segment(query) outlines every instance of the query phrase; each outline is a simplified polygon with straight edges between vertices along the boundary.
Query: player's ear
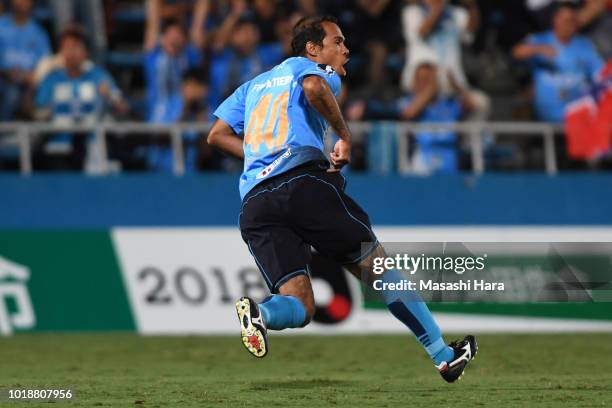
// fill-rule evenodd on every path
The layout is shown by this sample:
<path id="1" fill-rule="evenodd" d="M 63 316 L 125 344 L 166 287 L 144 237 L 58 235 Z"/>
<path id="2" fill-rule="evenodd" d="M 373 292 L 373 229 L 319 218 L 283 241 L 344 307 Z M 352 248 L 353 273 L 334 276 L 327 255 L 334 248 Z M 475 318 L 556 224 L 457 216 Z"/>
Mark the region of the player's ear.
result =
<path id="1" fill-rule="evenodd" d="M 311 41 L 308 41 L 305 47 L 307 55 L 314 57 L 316 57 L 319 55 L 321 47 L 315 43 Z"/>

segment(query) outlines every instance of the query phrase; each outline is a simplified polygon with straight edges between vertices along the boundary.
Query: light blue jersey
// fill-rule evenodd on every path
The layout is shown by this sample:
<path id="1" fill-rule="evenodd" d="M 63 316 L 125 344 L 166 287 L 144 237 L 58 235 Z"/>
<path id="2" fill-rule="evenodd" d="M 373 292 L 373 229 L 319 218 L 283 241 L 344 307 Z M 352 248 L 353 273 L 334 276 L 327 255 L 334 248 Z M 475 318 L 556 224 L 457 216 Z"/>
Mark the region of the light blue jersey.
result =
<path id="1" fill-rule="evenodd" d="M 30 19 L 23 25 L 16 24 L 11 14 L 0 15 L 0 70 L 7 70 L 16 69 L 30 71 L 35 69 L 39 60 L 51 54 L 51 49 L 48 37 L 44 29 L 37 24 L 34 20 Z"/>
<path id="2" fill-rule="evenodd" d="M 293 57 L 286 60 L 269 71 L 263 73 L 242 85 L 216 109 L 214 115 L 228 124 L 238 134 L 244 133 L 243 147 L 245 155 L 244 170 L 240 178 L 240 194 L 242 199 L 254 187 L 262 181 L 287 171 L 303 163 L 314 160 L 327 160 L 323 151 L 324 143 L 323 138 L 328 125 L 324 119 L 308 102 L 301 86 L 303 80 L 306 76 L 315 75 L 325 78 L 336 97 L 339 93 L 341 85 L 339 76 L 328 66 L 318 64 L 303 57 Z"/>

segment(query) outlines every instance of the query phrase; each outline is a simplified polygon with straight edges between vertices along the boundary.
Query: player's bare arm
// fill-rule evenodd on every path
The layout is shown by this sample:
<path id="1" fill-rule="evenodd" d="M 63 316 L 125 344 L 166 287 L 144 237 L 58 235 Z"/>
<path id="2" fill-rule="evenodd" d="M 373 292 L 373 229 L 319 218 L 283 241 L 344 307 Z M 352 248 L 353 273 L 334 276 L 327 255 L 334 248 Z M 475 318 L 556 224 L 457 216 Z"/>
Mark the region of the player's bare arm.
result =
<path id="1" fill-rule="evenodd" d="M 307 77 L 303 80 L 302 87 L 308 101 L 326 120 L 340 138 L 330 155 L 331 162 L 335 169 L 338 169 L 350 162 L 350 155 L 351 135 L 347 125 L 343 117 L 337 102 L 327 82 L 321 77 L 312 75 Z"/>
<path id="2" fill-rule="evenodd" d="M 213 125 L 208 135 L 207 140 L 208 144 L 215 147 L 228 154 L 244 160 L 243 141 L 225 121 L 218 119 Z"/>
<path id="3" fill-rule="evenodd" d="M 385 253 L 371 227 L 368 215 L 345 191 L 345 179 L 334 174 L 350 161 L 351 135 L 335 97 L 339 90 L 338 75 L 344 76 L 349 53 L 344 37 L 334 17 L 315 17 L 301 20 L 295 25 L 292 46 L 295 55 L 240 87 L 218 107 L 214 114 L 219 119 L 211 129 L 208 142 L 225 152 L 245 159 L 245 168 L 239 182 L 242 201 L 239 223 L 242 237 L 256 261 L 272 295 L 259 302 L 245 295 L 235 303 L 243 346 L 255 357 L 262 358 L 269 353 L 268 331 L 304 327 L 314 315 L 314 299 L 309 270 L 311 246 L 345 266 L 354 274 L 367 282 L 372 281 L 374 257 L 384 257 Z M 475 338 L 467 335 L 461 342 L 446 344 L 431 312 L 416 293 L 401 297 L 392 289 L 384 291 L 381 295 L 390 312 L 413 332 L 446 382 L 458 381 L 477 350 Z M 336 132 L 339 139 L 329 157 L 333 168 L 328 168 L 323 150 L 325 131 L 329 126 Z M 402 274 L 395 270 L 388 270 L 381 278 L 395 287 L 402 280 Z M 246 127 L 244 143 L 237 135 Z M 288 103 L 291 94 L 294 102 Z"/>

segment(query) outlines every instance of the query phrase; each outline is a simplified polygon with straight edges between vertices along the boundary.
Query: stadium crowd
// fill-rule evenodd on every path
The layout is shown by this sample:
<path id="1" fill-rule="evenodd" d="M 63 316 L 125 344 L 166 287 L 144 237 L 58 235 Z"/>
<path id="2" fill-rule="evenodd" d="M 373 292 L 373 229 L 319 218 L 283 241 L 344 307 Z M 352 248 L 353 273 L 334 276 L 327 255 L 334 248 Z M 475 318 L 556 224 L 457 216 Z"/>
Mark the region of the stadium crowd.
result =
<path id="1" fill-rule="evenodd" d="M 142 120 L 149 123 L 202 122 L 213 120 L 212 111 L 239 85 L 291 56 L 291 30 L 301 17 L 323 14 L 335 16 L 344 32 L 351 55 L 339 102 L 347 118 L 354 121 L 444 122 L 500 120 L 564 122 L 568 105 L 587 93 L 612 55 L 612 0 L 455 0 L 342 0 L 328 1 L 306 0 L 133 0 L 48 1 L 11 0 L 0 3 L 0 121 L 35 120 L 62 123 L 95 123 L 101 120 L 125 121 Z M 412 135 L 411 153 L 414 173 L 456 172 L 470 166 L 459 136 L 453 132 L 419 132 Z M 166 137 L 157 139 L 144 135 L 127 138 L 110 134 L 109 141 L 110 157 L 123 169 L 171 171 L 173 154 Z M 34 167 L 42 169 L 82 169 L 91 157 L 90 135 L 61 133 L 40 139 L 34 149 Z M 541 167 L 541 158 L 534 159 L 533 149 L 541 148 L 532 141 L 508 142 L 487 138 L 487 166 L 501 168 Z M 184 132 L 186 171 L 239 168 L 239 164 L 198 143 L 198 132 Z M 353 170 L 374 169 L 388 126 L 373 127 L 365 141 L 355 144 Z M 0 136 L 0 169 L 15 167 L 16 160 L 1 143 L 6 134 Z M 586 162 L 605 166 L 608 151 L 600 151 Z M 561 164 L 570 167 L 582 165 L 569 159 L 563 149 Z"/>

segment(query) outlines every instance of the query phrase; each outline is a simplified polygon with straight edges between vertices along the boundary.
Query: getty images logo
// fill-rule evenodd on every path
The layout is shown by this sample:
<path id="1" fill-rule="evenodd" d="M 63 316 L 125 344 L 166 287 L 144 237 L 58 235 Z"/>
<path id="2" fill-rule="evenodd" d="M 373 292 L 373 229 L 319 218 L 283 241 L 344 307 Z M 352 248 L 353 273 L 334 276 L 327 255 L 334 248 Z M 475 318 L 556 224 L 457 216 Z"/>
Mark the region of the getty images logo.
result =
<path id="1" fill-rule="evenodd" d="M 30 272 L 27 267 L 16 263 L 0 256 L 0 335 L 8 335 L 12 334 L 14 329 L 28 329 L 33 327 L 35 323 L 35 317 L 29 293 L 26 284 L 30 276 Z"/>

